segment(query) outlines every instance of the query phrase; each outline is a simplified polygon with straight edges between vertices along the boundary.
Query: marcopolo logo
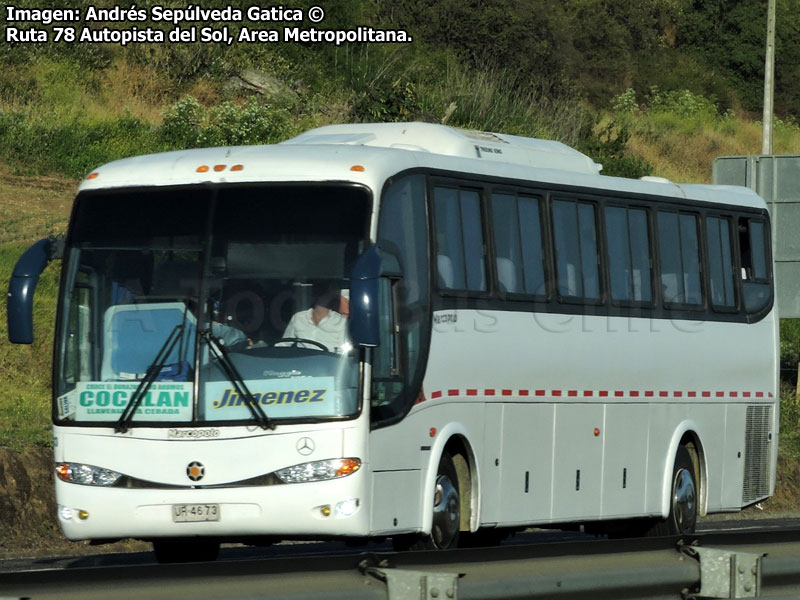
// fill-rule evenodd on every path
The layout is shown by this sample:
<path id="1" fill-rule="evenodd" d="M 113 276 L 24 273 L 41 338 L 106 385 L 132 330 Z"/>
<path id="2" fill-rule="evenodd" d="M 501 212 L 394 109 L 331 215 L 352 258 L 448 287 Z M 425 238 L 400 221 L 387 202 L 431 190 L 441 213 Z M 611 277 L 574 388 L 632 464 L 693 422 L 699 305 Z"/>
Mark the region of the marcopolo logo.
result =
<path id="1" fill-rule="evenodd" d="M 300 389 L 298 390 L 270 391 L 261 393 L 256 391 L 252 395 L 258 404 L 265 405 L 296 404 L 307 403 L 318 403 L 326 401 L 327 389 Z M 222 397 L 213 400 L 211 406 L 216 409 L 239 406 L 246 406 L 246 401 L 234 388 L 228 388 L 223 391 Z"/>

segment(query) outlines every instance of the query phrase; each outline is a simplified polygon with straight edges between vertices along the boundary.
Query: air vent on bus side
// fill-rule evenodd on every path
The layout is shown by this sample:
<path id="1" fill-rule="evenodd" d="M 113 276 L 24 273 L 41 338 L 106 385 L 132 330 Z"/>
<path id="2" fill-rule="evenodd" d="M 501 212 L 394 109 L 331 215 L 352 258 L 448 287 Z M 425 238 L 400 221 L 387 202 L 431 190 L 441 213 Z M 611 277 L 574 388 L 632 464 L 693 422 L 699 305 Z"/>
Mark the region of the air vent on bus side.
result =
<path id="1" fill-rule="evenodd" d="M 748 504 L 767 496 L 769 492 L 769 461 L 772 442 L 771 424 L 772 420 L 772 407 L 760 405 L 747 406 L 745 440 L 745 455 L 743 493 L 743 503 Z"/>

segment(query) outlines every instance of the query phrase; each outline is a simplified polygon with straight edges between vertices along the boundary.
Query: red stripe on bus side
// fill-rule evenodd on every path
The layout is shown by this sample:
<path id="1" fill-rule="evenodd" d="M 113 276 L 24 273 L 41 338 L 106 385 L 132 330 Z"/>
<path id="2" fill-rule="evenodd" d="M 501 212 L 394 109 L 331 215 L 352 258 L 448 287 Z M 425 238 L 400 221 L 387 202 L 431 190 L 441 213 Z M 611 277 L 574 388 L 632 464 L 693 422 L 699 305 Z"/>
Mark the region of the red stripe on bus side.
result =
<path id="1" fill-rule="evenodd" d="M 663 391 L 658 391 L 658 397 L 667 397 L 671 395 L 676 398 L 686 397 L 695 398 L 699 396 L 709 398 L 713 396 L 720 398 L 727 396 L 734 398 L 742 397 L 747 398 L 763 398 L 767 397 L 774 398 L 774 394 L 770 392 L 765 393 L 761 391 L 752 392 L 748 391 L 741 392 L 733 391 L 726 392 L 722 391 L 671 391 Z M 580 396 L 587 397 L 608 397 L 612 393 L 607 390 L 551 390 L 551 395 L 555 397 L 576 397 Z M 503 396 L 514 396 L 514 390 L 510 389 L 483 389 L 484 396 L 494 396 L 499 394 Z M 462 392 L 458 389 L 449 389 L 445 391 L 435 391 L 430 394 L 431 399 L 441 398 L 445 394 L 450 397 L 457 396 Z M 521 389 L 516 392 L 520 396 L 547 396 L 547 390 L 541 389 L 531 390 Z M 631 397 L 653 397 L 657 393 L 652 390 L 630 390 L 626 394 Z M 478 396 L 481 390 L 472 388 L 463 391 L 468 396 Z M 624 397 L 627 392 L 620 390 L 614 390 L 613 397 Z"/>

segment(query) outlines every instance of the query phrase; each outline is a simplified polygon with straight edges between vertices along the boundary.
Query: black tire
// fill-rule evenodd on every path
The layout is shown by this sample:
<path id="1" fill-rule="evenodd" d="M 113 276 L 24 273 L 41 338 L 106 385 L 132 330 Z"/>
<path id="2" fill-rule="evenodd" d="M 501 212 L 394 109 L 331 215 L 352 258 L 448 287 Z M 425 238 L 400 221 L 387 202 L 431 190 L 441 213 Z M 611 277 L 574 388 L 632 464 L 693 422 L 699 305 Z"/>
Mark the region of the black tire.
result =
<path id="1" fill-rule="evenodd" d="M 392 541 L 395 550 L 440 550 L 458 547 L 460 523 L 460 500 L 457 473 L 451 457 L 446 451 L 442 456 L 438 467 L 434 492 L 434 510 L 431 534 L 422 537 L 403 535 L 394 537 Z"/>
<path id="2" fill-rule="evenodd" d="M 667 519 L 657 521 L 646 534 L 650 536 L 668 536 L 690 534 L 695 531 L 698 513 L 698 488 L 694 462 L 689 452 L 684 446 L 680 446 L 677 451 L 671 479 L 670 504 L 670 510 Z"/>
<path id="3" fill-rule="evenodd" d="M 212 540 L 205 540 L 201 538 L 189 540 L 155 540 L 152 542 L 157 561 L 161 564 L 178 563 L 207 562 L 212 562 L 216 560 L 220 549 L 220 542 Z"/>

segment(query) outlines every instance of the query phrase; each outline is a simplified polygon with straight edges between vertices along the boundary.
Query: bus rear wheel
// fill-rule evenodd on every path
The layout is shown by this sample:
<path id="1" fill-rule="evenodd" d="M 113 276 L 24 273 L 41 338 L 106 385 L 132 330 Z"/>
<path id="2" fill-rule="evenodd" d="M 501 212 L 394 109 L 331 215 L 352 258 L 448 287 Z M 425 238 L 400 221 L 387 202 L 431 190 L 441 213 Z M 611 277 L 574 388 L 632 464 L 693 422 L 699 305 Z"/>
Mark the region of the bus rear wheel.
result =
<path id="1" fill-rule="evenodd" d="M 676 456 L 671 481 L 670 508 L 667 520 L 658 521 L 647 533 L 652 536 L 677 535 L 691 533 L 695 531 L 698 513 L 698 498 L 695 468 L 691 455 L 685 446 L 679 446 Z"/>
<path id="2" fill-rule="evenodd" d="M 198 539 L 186 540 L 175 540 L 166 539 L 162 540 L 152 540 L 153 548 L 157 561 L 162 564 L 173 563 L 212 562 L 216 560 L 220 549 L 220 545 L 219 541 Z"/>

